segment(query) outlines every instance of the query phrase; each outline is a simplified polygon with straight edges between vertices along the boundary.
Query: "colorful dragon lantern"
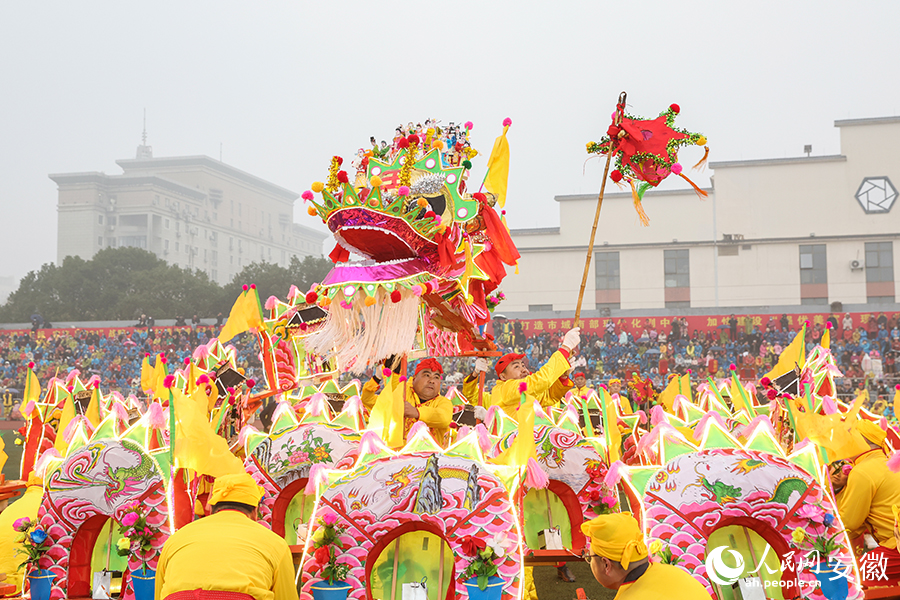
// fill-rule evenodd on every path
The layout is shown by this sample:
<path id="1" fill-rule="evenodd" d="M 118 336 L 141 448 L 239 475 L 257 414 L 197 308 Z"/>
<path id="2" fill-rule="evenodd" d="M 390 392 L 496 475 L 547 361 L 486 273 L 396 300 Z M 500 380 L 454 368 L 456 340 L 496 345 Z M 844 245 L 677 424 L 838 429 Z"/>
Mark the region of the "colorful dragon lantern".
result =
<path id="1" fill-rule="evenodd" d="M 303 193 L 310 214 L 319 216 L 332 232 L 338 244 L 330 255 L 336 266 L 320 285 L 306 294 L 306 302 L 316 302 L 329 313 L 322 327 L 306 339 L 307 349 L 321 355 L 336 355 L 340 367 L 357 373 L 391 355 L 417 350 L 433 355 L 453 355 L 494 349 L 493 341 L 480 330 L 491 318 L 485 299 L 506 276 L 506 265 L 516 265 L 519 255 L 503 221 L 493 208 L 498 196 L 490 193 L 469 193 L 466 184 L 476 151 L 468 144 L 471 123 L 443 128 L 427 121 L 427 127 L 399 129 L 393 143 L 362 153 L 354 178 L 340 169 L 342 158 L 333 157 L 328 181 L 313 183 L 312 190 Z M 351 253 L 364 257 L 362 262 L 348 262 Z"/>

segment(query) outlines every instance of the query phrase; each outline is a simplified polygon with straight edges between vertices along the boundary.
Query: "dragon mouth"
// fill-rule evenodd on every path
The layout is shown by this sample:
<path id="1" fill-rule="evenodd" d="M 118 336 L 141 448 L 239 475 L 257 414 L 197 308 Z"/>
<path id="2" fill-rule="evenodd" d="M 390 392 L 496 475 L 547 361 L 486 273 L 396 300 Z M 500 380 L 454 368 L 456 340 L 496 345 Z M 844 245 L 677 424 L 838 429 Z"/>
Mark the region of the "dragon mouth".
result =
<path id="1" fill-rule="evenodd" d="M 355 283 L 376 283 L 386 281 L 399 280 L 413 277 L 427 271 L 427 265 L 421 260 L 417 258 L 411 258 L 382 262 L 377 262 L 371 260 L 336 264 L 331 271 L 323 281 L 321 285 L 328 286 Z"/>
<path id="2" fill-rule="evenodd" d="M 328 226 L 340 243 L 348 250 L 380 263 L 404 259 L 423 258 L 429 263 L 428 256 L 436 254 L 436 244 L 413 229 L 406 220 L 383 213 L 363 208 L 350 208 L 336 211 L 328 220 Z"/>

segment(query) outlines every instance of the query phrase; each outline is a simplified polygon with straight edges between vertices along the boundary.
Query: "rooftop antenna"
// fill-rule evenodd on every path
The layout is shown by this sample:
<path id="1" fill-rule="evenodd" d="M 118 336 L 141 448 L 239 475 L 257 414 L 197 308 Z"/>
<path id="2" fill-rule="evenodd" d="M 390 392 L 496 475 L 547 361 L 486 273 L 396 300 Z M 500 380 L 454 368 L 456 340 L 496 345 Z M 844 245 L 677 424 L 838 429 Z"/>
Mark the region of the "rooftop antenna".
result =
<path id="1" fill-rule="evenodd" d="M 143 122 L 142 143 L 138 146 L 136 154 L 136 159 L 147 159 L 152 158 L 152 147 L 147 144 L 146 115 L 146 107 L 143 110 Z"/>

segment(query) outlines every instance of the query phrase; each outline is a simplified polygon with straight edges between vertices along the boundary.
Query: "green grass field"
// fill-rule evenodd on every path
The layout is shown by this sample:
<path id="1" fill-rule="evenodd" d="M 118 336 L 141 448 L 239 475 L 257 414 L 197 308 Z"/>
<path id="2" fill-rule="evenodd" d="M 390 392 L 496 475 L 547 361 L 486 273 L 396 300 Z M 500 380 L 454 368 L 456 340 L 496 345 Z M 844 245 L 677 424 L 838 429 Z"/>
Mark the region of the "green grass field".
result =
<path id="1" fill-rule="evenodd" d="M 577 580 L 573 583 L 563 582 L 557 578 L 557 571 L 555 567 L 534 567 L 534 578 L 539 600 L 576 600 L 578 588 L 583 588 L 588 600 L 612 600 L 615 596 L 615 591 L 606 589 L 596 582 L 587 563 L 582 560 L 568 563 L 569 567 Z"/>

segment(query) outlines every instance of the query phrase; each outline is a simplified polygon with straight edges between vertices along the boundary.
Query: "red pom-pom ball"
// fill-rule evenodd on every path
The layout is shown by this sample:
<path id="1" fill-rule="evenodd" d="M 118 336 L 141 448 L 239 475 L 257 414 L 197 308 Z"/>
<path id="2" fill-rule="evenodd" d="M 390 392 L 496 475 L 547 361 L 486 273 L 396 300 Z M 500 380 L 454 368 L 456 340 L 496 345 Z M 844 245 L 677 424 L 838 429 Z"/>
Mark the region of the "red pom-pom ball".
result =
<path id="1" fill-rule="evenodd" d="M 35 365 L 35 363 L 33 362 L 29 362 L 28 364 L 28 368 L 31 369 L 33 369 Z"/>
<path id="2" fill-rule="evenodd" d="M 313 291 L 309 291 L 305 296 L 305 300 L 307 304 L 312 304 L 316 302 L 318 298 L 317 292 Z"/>
<path id="3" fill-rule="evenodd" d="M 733 363 L 729 365 L 729 369 L 732 371 L 735 371 L 737 368 L 735 364 Z"/>
<path id="4" fill-rule="evenodd" d="M 255 380 L 251 378 L 246 381 L 246 384 L 248 388 L 252 389 L 256 384 Z"/>
<path id="5" fill-rule="evenodd" d="M 669 108 L 675 113 L 680 113 L 680 107 L 678 104 L 672 103 Z"/>
<path id="6" fill-rule="evenodd" d="M 777 397 L 777 393 L 775 389 L 768 389 L 766 393 L 767 397 L 769 400 L 773 400 Z"/>
<path id="7" fill-rule="evenodd" d="M 241 286 L 243 291 L 247 291 L 249 290 L 249 286 L 245 284 Z"/>
<path id="8" fill-rule="evenodd" d="M 399 149 L 405 149 L 409 147 L 409 143 L 406 138 L 401 138 L 397 143 L 398 150 Z"/>
<path id="9" fill-rule="evenodd" d="M 408 144 L 413 145 L 418 145 L 420 141 L 419 137 L 415 134 L 412 134 L 407 137 Z"/>
<path id="10" fill-rule="evenodd" d="M 623 178 L 623 174 L 619 171 L 617 170 L 613 170 L 610 175 L 610 178 L 616 183 L 620 182 Z"/>
<path id="11" fill-rule="evenodd" d="M 340 183 L 348 183 L 349 179 L 347 174 L 346 171 L 339 171 L 337 174 L 337 178 Z"/>
<path id="12" fill-rule="evenodd" d="M 512 122 L 511 118 L 508 117 L 504 119 L 502 123 L 504 127 L 506 127 L 511 126 Z"/>
<path id="13" fill-rule="evenodd" d="M 833 328 L 833 324 L 829 321 L 827 322 L 826 323 L 826 329 L 831 329 Z"/>
<path id="14" fill-rule="evenodd" d="M 760 384 L 764 387 L 769 388 L 772 384 L 771 379 L 767 377 L 762 377 L 764 378 L 760 379 Z"/>
<path id="15" fill-rule="evenodd" d="M 390 293 L 390 298 L 393 303 L 397 303 L 401 301 L 401 294 L 399 290 L 395 290 Z"/>

